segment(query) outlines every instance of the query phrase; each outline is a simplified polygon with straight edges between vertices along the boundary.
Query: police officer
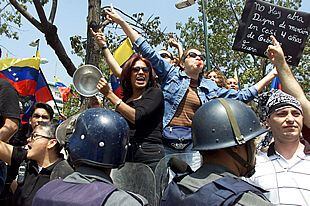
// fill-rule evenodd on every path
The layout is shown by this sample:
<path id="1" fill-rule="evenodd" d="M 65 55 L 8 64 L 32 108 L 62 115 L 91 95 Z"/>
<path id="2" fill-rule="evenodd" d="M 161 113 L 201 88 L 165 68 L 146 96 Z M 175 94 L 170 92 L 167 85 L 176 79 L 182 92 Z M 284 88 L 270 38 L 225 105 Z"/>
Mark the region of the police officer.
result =
<path id="1" fill-rule="evenodd" d="M 255 166 L 255 149 L 254 138 L 267 131 L 260 126 L 260 123 L 254 112 L 245 104 L 236 100 L 217 98 L 205 104 L 195 113 L 192 126 L 193 144 L 193 149 L 199 151 L 203 158 L 203 164 L 197 171 L 187 175 L 182 178 L 177 178 L 168 185 L 161 201 L 161 205 L 271 205 L 262 193 L 265 191 L 240 179 L 241 176 L 252 176 Z"/>
<path id="2" fill-rule="evenodd" d="M 73 206 L 82 205 L 144 205 L 148 203 L 144 198 L 136 194 L 126 192 L 118 189 L 112 184 L 112 180 L 109 176 L 112 168 L 118 168 L 124 165 L 128 146 L 129 128 L 125 119 L 115 112 L 100 108 L 93 108 L 85 111 L 77 118 L 74 132 L 69 139 L 67 148 L 70 160 L 76 171 L 62 180 L 54 180 L 50 182 L 44 187 L 39 190 L 36 195 L 33 202 L 33 206 L 46 205 L 75 205 Z"/>

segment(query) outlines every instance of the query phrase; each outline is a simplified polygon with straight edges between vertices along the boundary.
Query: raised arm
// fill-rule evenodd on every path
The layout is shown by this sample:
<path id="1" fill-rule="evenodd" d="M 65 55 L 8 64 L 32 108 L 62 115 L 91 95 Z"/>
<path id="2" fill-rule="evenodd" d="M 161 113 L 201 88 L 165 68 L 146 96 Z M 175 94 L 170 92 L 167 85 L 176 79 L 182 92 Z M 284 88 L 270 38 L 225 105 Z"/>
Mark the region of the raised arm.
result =
<path id="1" fill-rule="evenodd" d="M 91 27 L 90 30 L 96 41 L 99 47 L 102 48 L 103 54 L 104 57 L 109 67 L 112 71 L 114 75 L 120 78 L 122 70 L 121 68 L 108 48 L 108 47 L 105 36 L 104 35 L 101 29 L 98 30 L 98 32 L 93 31 L 93 30 Z"/>
<path id="2" fill-rule="evenodd" d="M 183 48 L 181 44 L 174 38 L 169 38 L 168 42 L 170 46 L 171 46 L 177 49 L 178 53 L 178 58 L 181 59 L 183 55 Z"/>
<path id="3" fill-rule="evenodd" d="M 299 101 L 300 101 L 304 114 L 304 123 L 309 129 L 310 127 L 310 103 L 305 94 L 303 90 L 295 78 L 285 59 L 284 53 L 279 43 L 274 36 L 269 37 L 272 39 L 273 45 L 269 45 L 268 49 L 267 50 L 267 55 L 276 68 L 280 79 L 283 91 L 293 96 Z"/>
<path id="4" fill-rule="evenodd" d="M 0 160 L 1 160 L 5 162 L 10 165 L 11 165 L 11 159 L 13 151 L 13 146 L 4 142 L 1 139 L 0 142 Z"/>
<path id="5" fill-rule="evenodd" d="M 135 42 L 141 35 L 137 32 L 134 30 L 132 28 L 112 7 L 108 9 L 105 9 L 106 17 L 109 20 L 116 23 L 116 24 L 120 25 L 125 33 L 129 38 L 132 41 L 130 42 Z"/>
<path id="6" fill-rule="evenodd" d="M 105 10 L 107 19 L 121 26 L 121 27 L 125 33 L 129 38 L 133 44 L 136 51 L 140 53 L 151 62 L 152 65 L 155 70 L 156 74 L 162 79 L 164 79 L 169 71 L 172 69 L 172 65 L 171 65 L 162 58 L 160 56 L 148 43 L 141 35 L 137 32 L 112 8 Z"/>
<path id="7" fill-rule="evenodd" d="M 274 78 L 277 76 L 277 71 L 278 70 L 274 69 L 270 71 L 266 76 L 254 85 L 257 89 L 259 94 L 273 79 Z"/>

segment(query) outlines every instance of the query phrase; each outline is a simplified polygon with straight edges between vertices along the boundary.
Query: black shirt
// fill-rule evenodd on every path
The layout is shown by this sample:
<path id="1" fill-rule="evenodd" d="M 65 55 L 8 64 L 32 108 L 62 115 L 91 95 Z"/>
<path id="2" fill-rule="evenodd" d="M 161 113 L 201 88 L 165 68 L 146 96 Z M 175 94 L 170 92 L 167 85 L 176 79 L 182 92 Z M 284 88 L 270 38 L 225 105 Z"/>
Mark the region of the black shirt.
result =
<path id="1" fill-rule="evenodd" d="M 164 113 L 164 98 L 161 89 L 150 87 L 143 93 L 141 98 L 137 100 L 128 103 L 128 105 L 132 107 L 136 110 L 135 117 L 135 124 L 133 124 L 129 121 L 127 121 L 129 125 L 130 129 L 130 138 L 131 142 L 136 142 L 141 143 L 143 142 L 162 143 L 162 121 Z"/>
<path id="2" fill-rule="evenodd" d="M 130 146 L 127 153 L 126 161 L 133 162 L 142 162 L 149 165 L 150 167 L 155 169 L 155 163 L 164 157 L 164 149 L 162 143 L 162 121 L 164 113 L 164 98 L 161 89 L 150 87 L 143 93 L 141 98 L 128 103 L 127 104 L 132 107 L 136 110 L 135 117 L 135 124 L 133 124 L 127 120 L 130 128 Z"/>
<path id="3" fill-rule="evenodd" d="M 16 90 L 14 88 L 9 82 L 5 80 L 0 78 L 0 129 L 4 124 L 4 119 L 3 117 L 18 119 L 20 118 L 20 111 L 18 98 L 18 94 Z"/>
<path id="4" fill-rule="evenodd" d="M 39 172 L 39 167 L 35 161 L 27 159 L 27 150 L 20 147 L 14 147 L 13 149 L 11 161 L 11 166 L 14 168 L 18 168 L 25 160 L 26 164 L 26 171 L 23 183 L 19 183 L 13 197 L 13 206 L 32 206 L 32 201 L 37 191 L 45 184 L 50 181 L 50 176 L 54 168 L 61 159 L 57 161 L 53 164 L 47 168 L 43 168 Z"/>

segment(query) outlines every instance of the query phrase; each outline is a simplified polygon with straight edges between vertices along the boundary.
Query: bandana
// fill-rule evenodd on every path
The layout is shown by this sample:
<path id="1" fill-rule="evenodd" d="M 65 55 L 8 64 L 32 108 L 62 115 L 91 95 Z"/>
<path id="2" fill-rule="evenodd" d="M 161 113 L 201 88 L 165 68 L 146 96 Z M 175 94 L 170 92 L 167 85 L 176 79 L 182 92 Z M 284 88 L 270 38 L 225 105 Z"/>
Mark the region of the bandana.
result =
<path id="1" fill-rule="evenodd" d="M 267 115 L 269 116 L 278 109 L 283 107 L 290 106 L 294 107 L 300 111 L 302 114 L 302 108 L 300 103 L 297 99 L 290 95 L 281 91 L 282 90 L 275 90 L 271 95 L 268 100 L 266 105 L 267 107 Z"/>

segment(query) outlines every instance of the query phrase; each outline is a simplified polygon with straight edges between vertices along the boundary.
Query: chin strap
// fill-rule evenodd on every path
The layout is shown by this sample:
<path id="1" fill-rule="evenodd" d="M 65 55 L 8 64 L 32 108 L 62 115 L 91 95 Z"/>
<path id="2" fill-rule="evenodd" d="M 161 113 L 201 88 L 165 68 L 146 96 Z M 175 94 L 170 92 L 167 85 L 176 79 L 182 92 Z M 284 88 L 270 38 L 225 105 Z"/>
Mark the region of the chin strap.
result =
<path id="1" fill-rule="evenodd" d="M 225 150 L 230 156 L 246 169 L 247 172 L 244 174 L 242 174 L 242 176 L 247 177 L 251 177 L 255 172 L 255 166 L 252 161 L 255 154 L 253 153 L 253 149 L 255 149 L 256 148 L 252 148 L 250 141 L 245 144 L 246 148 L 247 156 L 247 160 L 244 160 L 238 153 L 234 152 L 231 148 L 227 148 L 227 150 Z"/>

